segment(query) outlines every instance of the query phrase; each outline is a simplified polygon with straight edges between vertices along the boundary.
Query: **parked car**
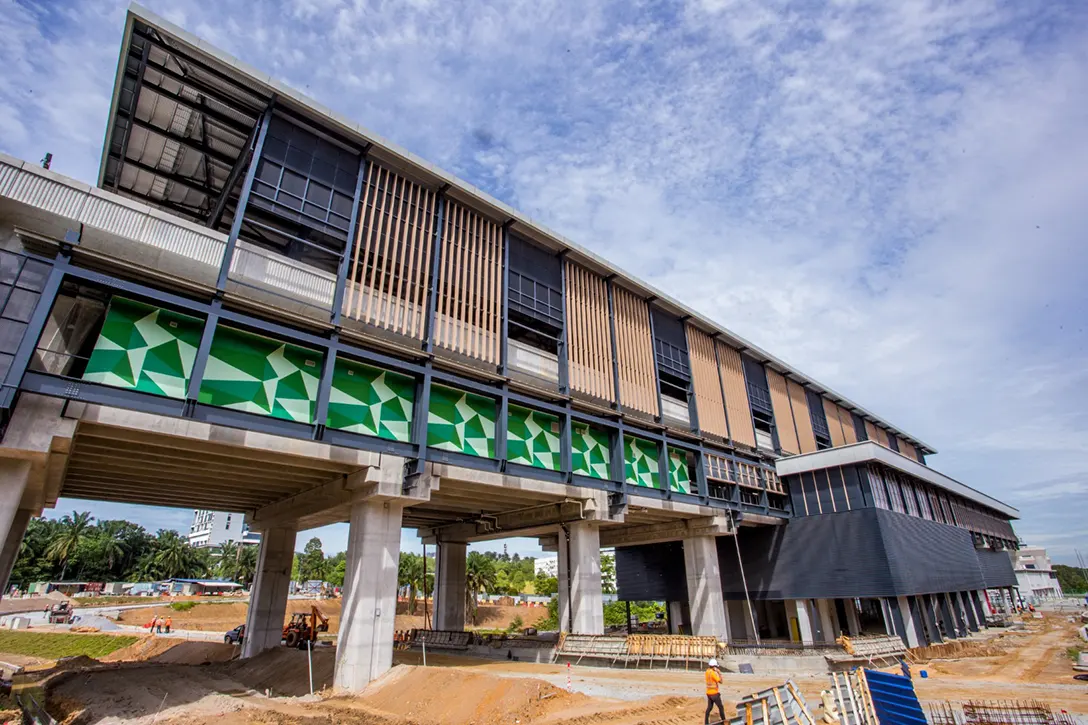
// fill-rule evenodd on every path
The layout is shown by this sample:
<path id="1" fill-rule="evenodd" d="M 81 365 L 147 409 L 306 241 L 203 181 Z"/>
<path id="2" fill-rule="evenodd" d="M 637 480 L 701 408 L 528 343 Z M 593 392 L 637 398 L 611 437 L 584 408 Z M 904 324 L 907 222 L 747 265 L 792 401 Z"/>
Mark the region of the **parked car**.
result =
<path id="1" fill-rule="evenodd" d="M 225 633 L 224 639 L 224 643 L 241 645 L 243 643 L 245 631 L 245 625 L 243 624 Z"/>

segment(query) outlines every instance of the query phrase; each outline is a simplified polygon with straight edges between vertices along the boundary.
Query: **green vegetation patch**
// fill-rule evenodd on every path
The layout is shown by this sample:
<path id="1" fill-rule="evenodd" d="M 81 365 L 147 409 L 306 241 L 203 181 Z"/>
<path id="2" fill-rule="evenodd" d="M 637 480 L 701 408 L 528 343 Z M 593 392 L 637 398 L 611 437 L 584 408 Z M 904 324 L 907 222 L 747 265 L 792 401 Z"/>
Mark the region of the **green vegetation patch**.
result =
<path id="1" fill-rule="evenodd" d="M 16 631 L 0 631 L 0 652 L 46 659 L 58 659 L 64 657 L 84 655 L 93 658 L 100 658 L 136 642 L 140 638 L 135 636 L 119 636 L 95 634 L 43 633 Z"/>
<path id="2" fill-rule="evenodd" d="M 181 612 L 185 612 L 190 610 L 199 604 L 195 601 L 181 601 L 179 602 L 173 602 L 168 606 L 174 611 Z"/>

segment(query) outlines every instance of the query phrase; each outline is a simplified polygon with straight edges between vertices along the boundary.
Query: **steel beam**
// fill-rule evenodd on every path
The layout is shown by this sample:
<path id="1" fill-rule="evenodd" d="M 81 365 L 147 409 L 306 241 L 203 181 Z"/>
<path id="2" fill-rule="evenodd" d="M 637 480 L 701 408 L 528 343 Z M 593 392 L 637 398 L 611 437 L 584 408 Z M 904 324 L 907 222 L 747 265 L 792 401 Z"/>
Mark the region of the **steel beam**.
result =
<path id="1" fill-rule="evenodd" d="M 187 387 L 185 411 L 186 417 L 191 417 L 199 399 L 199 392 L 208 360 L 215 331 L 218 326 L 220 309 L 221 311 L 222 301 L 218 298 L 213 300 L 207 312 L 200 342 L 190 370 L 190 379 Z"/>
<path id="2" fill-rule="evenodd" d="M 367 145 L 360 157 L 354 194 L 352 210 L 345 248 L 338 267 L 337 279 L 335 284 L 331 320 L 332 324 L 337 327 L 341 324 L 343 301 L 350 261 L 353 247 L 358 237 L 357 227 L 361 222 L 360 208 L 364 182 L 367 169 L 367 154 L 370 147 Z"/>
<path id="3" fill-rule="evenodd" d="M 21 386 L 46 324 L 50 316 L 64 277 L 64 264 L 67 260 L 70 252 L 62 248 L 57 257 L 40 293 L 38 301 L 24 331 L 19 345 L 11 362 L 3 383 L 3 389 L 0 393 L 0 408 L 11 409 L 16 393 Z M 78 234 L 73 237 L 78 240 Z"/>
<path id="4" fill-rule="evenodd" d="M 243 169 L 247 167 L 252 156 L 252 149 L 260 127 L 259 123 L 254 125 L 238 157 L 232 166 L 230 172 L 222 190 L 213 207 L 207 221 L 207 226 L 213 229 L 218 225 L 224 211 L 231 192 L 238 180 Z"/>
<path id="5" fill-rule="evenodd" d="M 132 129 L 132 121 L 135 117 L 137 107 L 146 69 L 148 64 L 148 58 L 150 50 L 150 45 L 145 39 L 139 65 L 136 74 L 133 94 L 132 109 L 128 124 L 123 135 L 118 164 L 113 181 L 113 190 L 118 190 L 123 167 L 126 162 L 126 157 Z"/>
<path id="6" fill-rule="evenodd" d="M 315 403 L 315 410 L 313 428 L 313 439 L 318 441 L 322 439 L 328 417 L 328 408 L 336 360 L 335 346 L 324 352 L 321 376 L 319 382 Z M 337 332 L 333 332 L 330 336 L 330 342 L 333 346 L 338 342 L 339 336 Z"/>
<path id="7" fill-rule="evenodd" d="M 221 294 L 225 289 L 237 241 L 254 181 L 257 168 L 272 116 L 272 112 L 276 99 L 272 98 L 261 117 L 260 128 L 252 152 L 248 168 L 240 195 L 235 209 L 234 216 L 220 268 L 216 288 Z"/>
<path id="8" fill-rule="evenodd" d="M 128 123 L 133 126 L 155 134 L 205 156 L 211 160 L 221 164 L 224 168 L 231 169 L 236 162 L 236 160 L 210 148 L 198 145 L 194 139 L 181 136 L 170 131 L 140 120 L 133 115 L 128 117 Z"/>
<path id="9" fill-rule="evenodd" d="M 441 244 L 444 232 L 444 221 L 446 204 L 445 187 L 438 191 L 438 210 L 436 216 L 432 250 L 431 275 L 428 281 L 428 310 L 424 322 L 423 348 L 426 353 L 432 353 L 434 346 L 434 334 L 435 320 L 437 313 L 437 283 L 439 276 L 439 266 L 441 262 Z"/>
<path id="10" fill-rule="evenodd" d="M 108 156 L 117 159 L 118 165 L 116 180 L 120 178 L 120 170 L 123 165 L 131 166 L 151 174 L 157 175 L 165 180 L 207 197 L 210 201 L 217 190 L 207 186 L 200 186 L 197 180 L 182 176 L 166 170 L 157 168 L 133 159 L 124 159 L 117 154 L 111 151 Z M 151 201 L 157 203 L 157 198 Z"/>
<path id="11" fill-rule="evenodd" d="M 170 91 L 152 82 L 145 81 L 143 89 L 151 92 L 166 100 L 170 101 L 195 113 L 199 113 L 222 129 L 235 134 L 241 139 L 245 139 L 250 133 L 253 126 L 216 110 L 205 105 L 200 105 L 185 97 Z M 133 78 L 135 74 L 130 71 L 126 74 Z M 158 69 L 162 74 L 167 75 L 164 70 Z M 172 73 L 167 77 L 173 77 Z"/>

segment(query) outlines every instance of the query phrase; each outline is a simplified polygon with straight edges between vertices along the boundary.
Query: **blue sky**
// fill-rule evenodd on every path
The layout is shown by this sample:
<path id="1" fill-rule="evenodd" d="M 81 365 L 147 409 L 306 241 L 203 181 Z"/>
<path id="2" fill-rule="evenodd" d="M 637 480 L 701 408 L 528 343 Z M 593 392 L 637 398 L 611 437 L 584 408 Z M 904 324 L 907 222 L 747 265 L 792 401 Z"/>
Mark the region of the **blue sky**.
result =
<path id="1" fill-rule="evenodd" d="M 726 325 L 938 448 L 932 466 L 1021 508 L 1020 536 L 1069 562 L 1076 547 L 1088 553 L 1088 355 L 1085 328 L 1088 294 L 1088 5 L 1079 2 L 905 1 L 895 3 L 714 0 L 585 3 L 564 0 L 352 2 L 317 0 L 207 3 L 177 0 L 148 5 L 184 27 L 511 204 Z M 126 5 L 102 0 L 37 5 L 0 0 L 0 149 L 33 161 L 51 150 L 55 169 L 93 183 L 97 170 Z M 188 527 L 189 513 L 130 509 L 124 515 L 148 526 Z M 321 534 L 333 551 L 344 544 L 342 529 Z M 95 504 L 99 516 L 121 511 Z"/>

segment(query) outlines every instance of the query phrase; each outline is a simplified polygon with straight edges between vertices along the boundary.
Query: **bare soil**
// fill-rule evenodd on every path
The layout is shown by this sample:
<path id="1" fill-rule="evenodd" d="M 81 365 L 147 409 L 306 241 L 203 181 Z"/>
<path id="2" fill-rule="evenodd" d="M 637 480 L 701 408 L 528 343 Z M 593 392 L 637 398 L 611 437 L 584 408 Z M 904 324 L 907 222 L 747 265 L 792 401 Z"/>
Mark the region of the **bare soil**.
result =
<path id="1" fill-rule="evenodd" d="M 180 643 L 162 652 L 155 637 L 128 648 L 127 656 L 153 660 L 154 664 L 121 664 L 71 663 L 49 688 L 48 702 L 55 715 L 77 717 L 92 723 L 171 723 L 176 725 L 357 722 L 375 725 L 500 725 L 681 725 L 699 720 L 704 708 L 701 671 L 611 669 L 475 659 L 429 652 L 427 668 L 421 667 L 419 652 L 395 652 L 394 669 L 358 696 L 330 692 L 335 662 L 335 648 L 322 646 L 313 652 L 313 681 L 318 694 L 310 697 L 306 652 L 278 648 L 250 660 L 215 662 L 212 655 L 234 649 L 207 643 Z M 916 663 L 914 683 L 922 703 L 979 699 L 1037 699 L 1075 714 L 1088 714 L 1088 691 L 1073 679 L 1066 648 L 1076 643 L 1075 626 L 1059 615 L 1030 622 L 1027 630 L 966 643 L 957 655 L 983 654 Z M 722 690 L 728 716 L 732 716 L 736 699 L 782 682 L 786 677 L 725 674 Z M 828 681 L 826 676 L 802 675 L 791 678 L 814 709 Z M 174 662 L 210 662 L 203 665 L 166 664 L 169 653 L 177 652 Z M 179 648 L 186 644 L 210 649 L 185 653 Z"/>
<path id="2" fill-rule="evenodd" d="M 142 626 L 150 623 L 154 616 L 171 618 L 173 628 L 181 630 L 215 631 L 225 632 L 245 622 L 249 603 L 226 600 L 202 602 L 188 611 L 178 612 L 169 607 L 170 602 L 138 609 L 122 610 L 118 619 L 121 623 Z M 480 605 L 475 626 L 469 618 L 465 625 L 471 628 L 490 629 L 507 629 L 516 617 L 520 617 L 525 627 L 532 626 L 547 616 L 547 609 L 543 607 Z M 329 633 L 338 633 L 341 601 L 337 599 L 323 600 L 299 600 L 293 599 L 288 601 L 285 622 L 296 612 L 308 612 L 314 604 L 330 619 Z M 408 614 L 407 602 L 399 602 L 395 625 L 396 630 L 405 630 L 424 627 L 422 602 L 417 603 L 416 615 Z"/>

